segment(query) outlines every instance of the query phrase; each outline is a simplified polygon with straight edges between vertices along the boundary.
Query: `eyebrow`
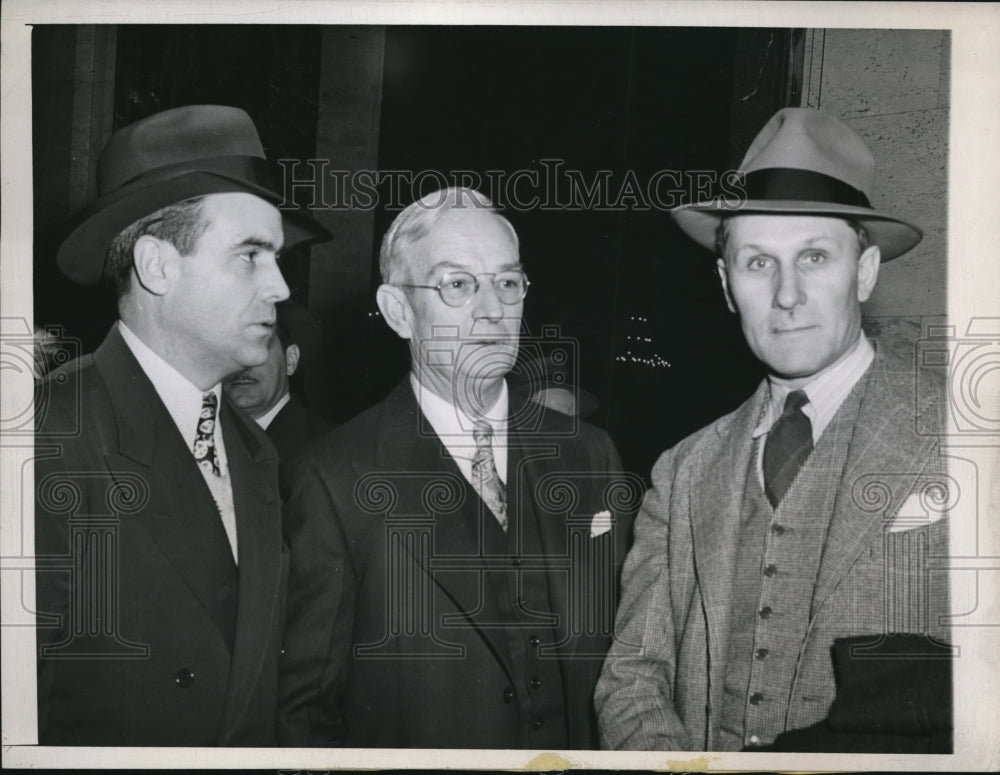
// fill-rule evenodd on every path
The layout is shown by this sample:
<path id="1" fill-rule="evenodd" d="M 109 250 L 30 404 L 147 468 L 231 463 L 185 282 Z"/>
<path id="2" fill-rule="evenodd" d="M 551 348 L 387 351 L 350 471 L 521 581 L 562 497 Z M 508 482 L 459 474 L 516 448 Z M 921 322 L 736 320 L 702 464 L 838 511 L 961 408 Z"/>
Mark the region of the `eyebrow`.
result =
<path id="1" fill-rule="evenodd" d="M 441 269 L 453 269 L 457 271 L 462 271 L 471 274 L 477 274 L 469 269 L 453 262 L 447 261 L 443 261 L 437 263 L 430 268 L 428 274 L 433 274 Z M 523 264 L 519 261 L 514 262 L 510 262 L 501 266 L 498 270 L 499 272 L 515 269 L 519 269 L 523 270 Z"/>
<path id="2" fill-rule="evenodd" d="M 272 241 L 266 238 L 257 236 L 250 236 L 240 241 L 233 246 L 234 250 L 247 247 L 256 247 L 264 249 L 268 251 L 277 253 L 281 250 Z"/>

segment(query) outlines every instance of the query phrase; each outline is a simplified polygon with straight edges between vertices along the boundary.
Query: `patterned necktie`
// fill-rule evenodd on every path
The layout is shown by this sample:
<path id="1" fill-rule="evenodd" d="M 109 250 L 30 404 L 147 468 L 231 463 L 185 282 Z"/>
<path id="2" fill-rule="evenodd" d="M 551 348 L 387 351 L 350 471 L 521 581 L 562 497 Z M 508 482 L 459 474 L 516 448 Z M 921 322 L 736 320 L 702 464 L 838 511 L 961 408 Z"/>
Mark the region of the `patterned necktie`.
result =
<path id="1" fill-rule="evenodd" d="M 193 446 L 194 459 L 204 471 L 212 473 L 217 476 L 221 475 L 214 437 L 218 399 L 214 392 L 204 393 L 201 412 L 199 418 L 196 436 Z"/>
<path id="2" fill-rule="evenodd" d="M 472 476 L 474 486 L 480 496 L 495 516 L 503 530 L 507 531 L 506 497 L 504 487 L 498 475 L 492 449 L 493 430 L 489 423 L 479 420 L 474 423 L 473 438 L 477 446 L 472 461 Z"/>
<path id="3" fill-rule="evenodd" d="M 768 434 L 763 457 L 765 492 L 772 506 L 776 508 L 787 491 L 801 467 L 813 448 L 811 424 L 809 418 L 802 412 L 802 408 L 809 400 L 804 391 L 797 390 L 788 394 L 783 413 Z"/>

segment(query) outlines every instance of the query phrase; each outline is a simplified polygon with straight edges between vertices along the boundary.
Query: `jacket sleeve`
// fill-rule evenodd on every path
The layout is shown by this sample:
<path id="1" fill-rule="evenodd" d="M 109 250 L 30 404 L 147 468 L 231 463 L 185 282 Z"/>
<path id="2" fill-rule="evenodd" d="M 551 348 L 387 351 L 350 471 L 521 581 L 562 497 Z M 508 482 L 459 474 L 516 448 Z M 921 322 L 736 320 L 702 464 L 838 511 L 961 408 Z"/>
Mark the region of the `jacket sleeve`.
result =
<path id="1" fill-rule="evenodd" d="M 290 570 L 285 634 L 279 680 L 278 737 L 280 745 L 300 747 L 341 745 L 347 726 L 340 712 L 340 698 L 344 688 L 350 656 L 356 590 L 355 577 L 335 500 L 321 470 L 312 461 L 300 460 L 289 476 L 290 497 L 284 508 L 284 528 L 290 554 Z"/>
<path id="2" fill-rule="evenodd" d="M 671 536 L 671 491 L 675 474 L 673 450 L 662 455 L 652 472 L 653 486 L 646 494 L 635 523 L 635 540 L 625 562 L 622 579 L 622 599 L 616 619 L 615 637 L 596 688 L 595 699 L 602 748 L 637 750 L 691 750 L 690 738 L 673 705 L 673 690 L 676 662 L 676 642 L 670 592 L 670 555 L 670 540 L 690 540 L 685 535 Z"/>

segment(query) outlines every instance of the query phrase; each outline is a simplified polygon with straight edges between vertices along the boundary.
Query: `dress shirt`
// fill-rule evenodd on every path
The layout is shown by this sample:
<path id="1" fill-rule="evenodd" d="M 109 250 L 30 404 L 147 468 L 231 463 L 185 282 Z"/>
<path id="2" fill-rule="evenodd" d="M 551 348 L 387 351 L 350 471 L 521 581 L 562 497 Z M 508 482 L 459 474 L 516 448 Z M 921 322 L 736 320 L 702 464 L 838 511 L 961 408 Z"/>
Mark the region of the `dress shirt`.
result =
<path id="1" fill-rule="evenodd" d="M 265 431 L 269 425 L 281 410 L 289 402 L 291 397 L 289 392 L 286 392 L 276 403 L 270 410 L 260 417 L 255 419 L 256 423 Z"/>
<path id="2" fill-rule="evenodd" d="M 767 434 L 780 417 L 788 394 L 798 388 L 805 392 L 809 400 L 801 409 L 810 420 L 814 446 L 848 395 L 870 366 L 874 358 L 874 350 L 862 332 L 854 347 L 846 357 L 820 372 L 807 385 L 797 388 L 791 387 L 786 380 L 768 375 L 770 396 L 764 415 L 752 434 L 752 438 L 757 439 Z M 765 442 L 757 444 L 757 468 L 761 483 L 763 484 L 763 470 L 762 455 Z"/>
<path id="3" fill-rule="evenodd" d="M 202 391 L 145 344 L 123 321 L 118 321 L 119 330 L 126 344 L 151 382 L 175 424 L 193 458 L 193 443 L 196 438 L 204 394 L 210 392 L 215 393 L 218 403 L 214 438 L 220 476 L 199 468 L 216 502 L 235 560 L 238 556 L 235 510 L 220 419 L 222 408 L 221 382 L 208 391 Z"/>
<path id="4" fill-rule="evenodd" d="M 438 396 L 429 389 L 421 385 L 412 372 L 410 376 L 411 385 L 421 410 L 444 446 L 455 461 L 461 473 L 470 483 L 475 484 L 472 477 L 472 461 L 476 448 L 473 432 L 475 421 L 459 408 Z M 489 423 L 493 430 L 492 447 L 495 465 L 501 482 L 507 484 L 507 436 L 508 388 L 503 381 L 500 394 L 496 402 L 480 419 Z"/>

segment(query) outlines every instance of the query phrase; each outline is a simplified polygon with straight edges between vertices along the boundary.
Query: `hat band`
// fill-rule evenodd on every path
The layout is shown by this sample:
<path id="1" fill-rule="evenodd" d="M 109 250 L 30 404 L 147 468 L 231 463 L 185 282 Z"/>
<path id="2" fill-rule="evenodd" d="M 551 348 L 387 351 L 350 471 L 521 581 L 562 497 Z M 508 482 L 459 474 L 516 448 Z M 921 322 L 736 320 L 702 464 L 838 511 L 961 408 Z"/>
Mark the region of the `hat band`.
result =
<path id="1" fill-rule="evenodd" d="M 113 187 L 112 190 L 127 186 L 131 187 L 136 186 L 140 187 L 175 178 L 185 174 L 196 172 L 214 173 L 229 178 L 242 181 L 275 192 L 272 177 L 266 160 L 258 156 L 228 155 L 222 156 L 201 158 L 157 167 L 143 172 Z"/>
<path id="2" fill-rule="evenodd" d="M 793 168 L 766 168 L 746 173 L 743 187 L 748 200 L 756 200 L 828 202 L 834 204 L 867 208 L 871 209 L 870 201 L 862 191 L 834 177 L 818 172 Z"/>

